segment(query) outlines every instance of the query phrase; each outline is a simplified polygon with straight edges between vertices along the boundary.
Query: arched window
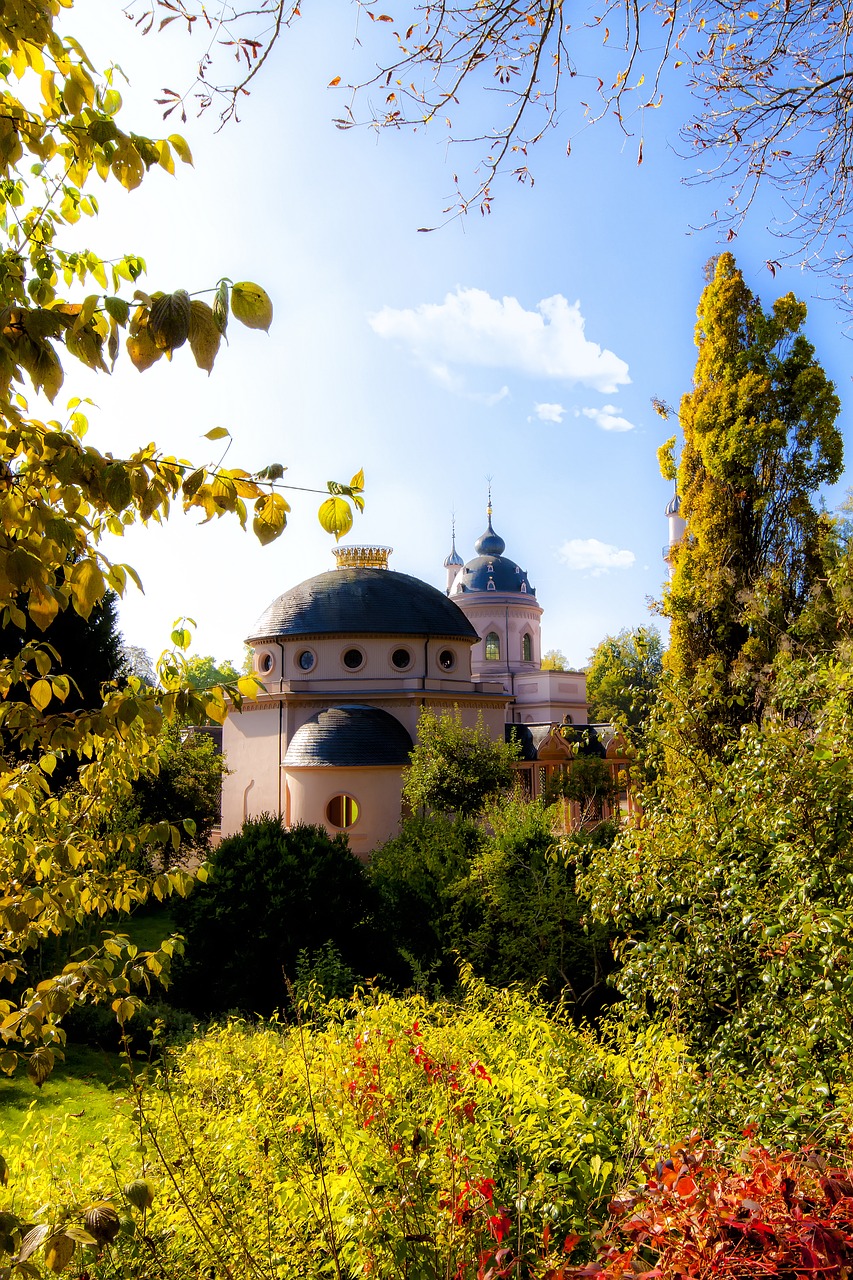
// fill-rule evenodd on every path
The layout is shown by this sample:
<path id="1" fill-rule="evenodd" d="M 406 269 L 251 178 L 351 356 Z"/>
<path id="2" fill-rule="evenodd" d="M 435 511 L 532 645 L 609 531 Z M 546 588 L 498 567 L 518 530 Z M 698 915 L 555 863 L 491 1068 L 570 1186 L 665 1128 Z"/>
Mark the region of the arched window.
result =
<path id="1" fill-rule="evenodd" d="M 532 661 L 532 641 L 529 633 L 525 633 L 522 637 L 522 660 L 526 662 Z"/>
<path id="2" fill-rule="evenodd" d="M 498 634 L 494 632 L 489 632 L 485 639 L 485 659 L 491 661 L 500 661 L 500 640 Z"/>

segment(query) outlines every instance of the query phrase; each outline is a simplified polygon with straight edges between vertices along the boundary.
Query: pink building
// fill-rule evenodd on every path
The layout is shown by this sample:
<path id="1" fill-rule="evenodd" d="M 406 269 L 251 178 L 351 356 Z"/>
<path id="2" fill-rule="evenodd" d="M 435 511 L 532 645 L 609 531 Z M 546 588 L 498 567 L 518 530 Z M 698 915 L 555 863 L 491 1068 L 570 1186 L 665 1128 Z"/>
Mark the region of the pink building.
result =
<path id="1" fill-rule="evenodd" d="M 584 672 L 541 671 L 541 609 L 527 574 L 505 555 L 505 543 L 493 530 L 489 505 L 487 530 L 475 543 L 476 556 L 464 564 L 454 547 L 446 561 L 447 591 L 388 568 L 389 547 L 337 547 L 337 568 L 292 587 L 269 605 L 247 638 L 266 692 L 228 716 L 222 737 L 229 772 L 223 783 L 222 835 L 232 834 L 248 818 L 264 813 L 280 814 L 288 824 L 310 821 L 347 834 L 354 852 L 363 857 L 396 832 L 401 817 L 401 781 L 423 707 L 439 713 L 456 709 L 468 725 L 481 718 L 496 739 L 520 725 L 530 790 L 539 790 L 530 755 L 541 742 L 553 756 L 555 735 L 565 742 L 587 718 Z"/>

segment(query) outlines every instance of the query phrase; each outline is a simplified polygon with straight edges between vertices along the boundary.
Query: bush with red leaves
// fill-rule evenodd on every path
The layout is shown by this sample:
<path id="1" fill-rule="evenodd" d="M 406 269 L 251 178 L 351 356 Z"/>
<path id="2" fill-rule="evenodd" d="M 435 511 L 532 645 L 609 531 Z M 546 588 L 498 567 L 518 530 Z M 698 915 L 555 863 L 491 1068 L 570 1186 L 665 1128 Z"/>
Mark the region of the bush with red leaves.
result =
<path id="1" fill-rule="evenodd" d="M 611 1218 L 602 1235 L 596 1261 L 583 1266 L 567 1266 L 551 1273 L 551 1280 L 567 1280 L 571 1277 L 596 1276 L 603 1280 L 646 1280 L 717 1277 L 777 1277 L 783 1280 L 845 1280 L 853 1274 L 853 1151 L 841 1160 L 810 1151 L 773 1155 L 761 1147 L 748 1147 L 733 1161 L 725 1163 L 719 1151 L 694 1135 L 686 1147 L 671 1149 L 670 1157 L 654 1166 L 643 1164 L 644 1183 L 617 1196 L 610 1204 Z"/>

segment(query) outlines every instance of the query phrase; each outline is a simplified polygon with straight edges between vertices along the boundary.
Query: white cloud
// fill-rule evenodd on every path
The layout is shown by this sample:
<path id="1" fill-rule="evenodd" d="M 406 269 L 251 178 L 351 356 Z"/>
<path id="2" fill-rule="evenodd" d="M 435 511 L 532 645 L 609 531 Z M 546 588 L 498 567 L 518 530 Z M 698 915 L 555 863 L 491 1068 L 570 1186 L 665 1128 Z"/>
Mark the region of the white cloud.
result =
<path id="1" fill-rule="evenodd" d="M 563 405 L 556 403 L 535 403 L 534 410 L 537 418 L 542 422 L 561 423 L 564 415 L 566 411 Z"/>
<path id="2" fill-rule="evenodd" d="M 607 404 L 600 408 L 584 408 L 575 411 L 576 416 L 583 415 L 590 419 L 601 429 L 607 431 L 623 432 L 633 430 L 635 426 L 624 417 L 616 406 Z"/>
<path id="3" fill-rule="evenodd" d="M 593 577 L 597 577 L 613 569 L 629 568 L 635 564 L 635 554 L 629 550 L 618 548 L 594 538 L 587 539 L 571 539 L 563 543 L 558 552 L 559 558 L 572 570 L 587 572 Z"/>
<path id="4" fill-rule="evenodd" d="M 464 365 L 513 370 L 519 373 L 584 385 L 608 395 L 630 381 L 627 362 L 587 339 L 579 302 L 571 304 L 560 294 L 539 301 L 534 312 L 525 310 L 515 298 L 494 299 L 485 290 L 457 288 L 456 293 L 448 293 L 441 304 L 422 304 L 414 308 L 396 309 L 387 306 L 369 317 L 370 325 L 379 336 L 400 342 L 435 373 L 437 366 L 446 371 L 448 365 Z"/>

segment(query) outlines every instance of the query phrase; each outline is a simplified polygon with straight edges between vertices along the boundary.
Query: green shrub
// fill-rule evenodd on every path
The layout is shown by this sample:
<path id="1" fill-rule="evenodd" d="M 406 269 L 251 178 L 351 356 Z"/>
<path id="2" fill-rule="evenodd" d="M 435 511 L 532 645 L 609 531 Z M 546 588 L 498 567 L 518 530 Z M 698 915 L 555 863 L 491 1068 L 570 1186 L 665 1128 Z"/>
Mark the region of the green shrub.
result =
<path id="1" fill-rule="evenodd" d="M 372 974 L 377 953 L 370 886 L 363 867 L 349 849 L 345 835 L 331 837 L 323 827 L 300 825 L 286 829 L 279 818 L 264 816 L 246 823 L 241 832 L 222 841 L 211 858 L 207 883 L 198 883 L 189 897 L 175 911 L 176 922 L 186 939 L 185 959 L 176 971 L 175 987 L 169 998 L 203 1016 L 230 1010 L 267 1014 L 287 1003 L 286 982 L 296 977 L 298 956 L 305 953 L 301 964 L 309 964 L 332 942 L 345 965 L 358 975 Z"/>

